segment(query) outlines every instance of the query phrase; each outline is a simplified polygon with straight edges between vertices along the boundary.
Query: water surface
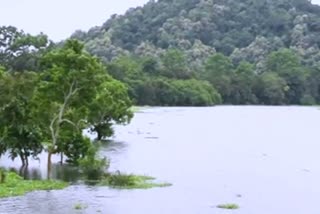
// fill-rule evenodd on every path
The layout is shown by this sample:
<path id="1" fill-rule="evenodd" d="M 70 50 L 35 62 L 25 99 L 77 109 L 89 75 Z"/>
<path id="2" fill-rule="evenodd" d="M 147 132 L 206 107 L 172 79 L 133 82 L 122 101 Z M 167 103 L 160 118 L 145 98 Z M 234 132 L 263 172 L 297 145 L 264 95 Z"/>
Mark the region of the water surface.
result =
<path id="1" fill-rule="evenodd" d="M 111 169 L 130 173 L 151 175 L 159 180 L 173 183 L 172 187 L 143 190 L 116 190 L 105 187 L 96 187 L 81 185 L 73 185 L 64 190 L 33 192 L 21 197 L 9 198 L 0 200 L 0 213 L 35 214 L 97 213 L 116 214 L 213 214 L 235 213 L 240 214 L 318 214 L 317 205 L 319 201 L 320 183 L 320 144 L 319 131 L 320 111 L 313 107 L 213 107 L 211 108 L 150 108 L 136 114 L 130 125 L 116 128 L 116 134 L 111 143 L 101 148 L 101 153 L 111 159 Z M 33 162 L 31 168 L 36 177 L 45 177 L 45 162 Z M 229 211 L 216 208 L 220 203 L 238 203 L 240 210 Z M 15 168 L 16 164 L 2 158 L 0 164 Z M 79 203 L 88 206 L 83 210 L 75 210 L 74 206 Z M 65 172 L 60 172 L 62 177 Z"/>

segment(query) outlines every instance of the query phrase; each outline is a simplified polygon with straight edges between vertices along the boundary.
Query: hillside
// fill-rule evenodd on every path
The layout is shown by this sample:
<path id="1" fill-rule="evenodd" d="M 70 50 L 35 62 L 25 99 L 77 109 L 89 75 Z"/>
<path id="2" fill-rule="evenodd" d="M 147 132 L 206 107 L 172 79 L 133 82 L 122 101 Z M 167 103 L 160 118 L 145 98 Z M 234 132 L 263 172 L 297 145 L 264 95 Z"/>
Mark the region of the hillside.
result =
<path id="1" fill-rule="evenodd" d="M 166 77 L 163 81 L 195 79 L 209 81 L 222 97 L 223 103 L 240 104 L 300 104 L 319 102 L 318 85 L 316 79 L 320 62 L 320 6 L 314 5 L 308 0 L 161 0 L 155 1 L 151 0 L 145 6 L 128 10 L 124 15 L 114 15 L 101 26 L 92 28 L 87 32 L 77 31 L 71 36 L 84 42 L 87 50 L 100 58 L 109 65 L 110 71 L 114 76 L 128 84 L 136 101 L 141 94 L 135 86 L 131 84 L 133 80 L 155 81 L 156 77 Z M 114 69 L 117 60 L 127 65 L 136 64 L 135 72 L 128 76 L 124 70 L 119 73 L 120 68 Z M 237 72 L 243 68 L 249 69 L 253 76 L 250 80 L 243 81 Z M 144 104 L 164 104 L 158 101 L 137 103 Z M 143 70 L 146 58 L 149 64 L 148 71 Z M 158 82 L 142 88 L 157 87 Z M 260 85 L 265 85 L 272 88 L 268 91 Z M 285 61 L 275 62 L 278 58 Z M 312 83 L 306 82 L 312 78 Z M 150 74 L 157 74 L 150 78 Z M 242 90 L 250 84 L 249 88 Z M 313 88 L 308 88 L 311 83 Z M 226 64 L 220 65 L 221 61 Z"/>
<path id="2" fill-rule="evenodd" d="M 102 57 L 111 58 L 117 53 L 125 51 L 140 53 L 147 50 L 154 51 L 171 47 L 187 50 L 192 49 L 195 44 L 214 49 L 226 55 L 230 55 L 238 60 L 243 57 L 253 61 L 266 53 L 258 53 L 254 54 L 252 49 L 262 49 L 266 52 L 283 47 L 296 49 L 304 56 L 308 57 L 309 55 L 319 51 L 320 37 L 320 7 L 312 4 L 307 0 L 200 0 L 160 0 L 148 2 L 145 6 L 128 10 L 125 15 L 114 15 L 101 26 L 93 28 L 86 33 L 78 31 L 73 36 L 86 42 L 88 50 Z"/>

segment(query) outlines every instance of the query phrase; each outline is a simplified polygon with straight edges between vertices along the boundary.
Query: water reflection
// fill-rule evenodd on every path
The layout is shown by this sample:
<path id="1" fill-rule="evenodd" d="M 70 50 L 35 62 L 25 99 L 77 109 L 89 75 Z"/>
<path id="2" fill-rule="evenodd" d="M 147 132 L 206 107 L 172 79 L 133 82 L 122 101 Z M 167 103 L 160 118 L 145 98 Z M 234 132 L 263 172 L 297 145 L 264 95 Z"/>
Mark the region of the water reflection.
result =
<path id="1" fill-rule="evenodd" d="M 78 181 L 81 177 L 81 173 L 80 173 L 78 168 L 76 167 L 65 164 L 66 165 L 57 164 L 53 164 L 52 167 L 52 171 L 51 178 L 73 183 Z M 4 168 L 10 171 L 14 172 L 18 174 L 25 179 L 30 180 L 37 180 L 46 179 L 43 172 L 40 168 L 24 166 L 19 168 L 15 167 L 10 167 Z"/>
<path id="2" fill-rule="evenodd" d="M 13 161 L 6 157 L 2 157 L 0 160 L 1 165 L 0 166 L 4 166 L 4 168 L 17 173 L 24 178 L 32 180 L 47 179 L 47 166 L 45 161 L 33 160 L 31 158 L 29 166 L 21 166 L 20 161 Z M 82 179 L 81 174 L 78 167 L 73 166 L 66 163 L 61 165 L 59 161 L 61 156 L 55 154 L 53 157 L 53 162 L 51 170 L 51 178 L 56 179 L 63 180 L 63 181 L 75 183 Z M 102 158 L 104 157 L 109 158 L 118 154 L 126 150 L 126 143 L 114 140 L 108 139 L 110 140 L 105 140 L 97 145 L 99 148 L 99 153 Z M 41 160 L 46 160 L 46 153 L 42 153 L 40 159 Z M 88 135 L 93 139 L 95 137 Z M 115 157 L 115 162 L 117 160 Z"/>
<path id="3" fill-rule="evenodd" d="M 26 166 L 23 166 L 18 169 L 13 167 L 7 168 L 7 170 L 14 172 L 18 174 L 25 179 L 32 180 L 38 180 L 42 179 L 41 175 L 41 171 L 37 168 L 30 168 Z"/>

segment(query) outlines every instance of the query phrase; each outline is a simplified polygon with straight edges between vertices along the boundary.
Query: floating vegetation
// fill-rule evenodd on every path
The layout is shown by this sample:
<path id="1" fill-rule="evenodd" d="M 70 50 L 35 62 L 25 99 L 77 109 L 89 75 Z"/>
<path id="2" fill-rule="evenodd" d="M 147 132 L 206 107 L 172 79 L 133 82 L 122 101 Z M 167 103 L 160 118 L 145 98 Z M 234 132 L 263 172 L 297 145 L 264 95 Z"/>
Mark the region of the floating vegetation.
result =
<path id="1" fill-rule="evenodd" d="M 74 205 L 74 209 L 78 210 L 82 210 L 87 208 L 89 206 L 79 203 L 78 203 Z"/>
<path id="2" fill-rule="evenodd" d="M 106 186 L 108 186 L 112 188 L 123 189 L 147 189 L 157 187 L 167 187 L 173 185 L 169 183 L 158 183 L 154 182 L 155 178 L 154 177 L 138 175 L 129 174 L 125 174 L 118 172 L 116 173 L 110 174 L 106 174 L 104 178 L 99 183 L 99 185 Z"/>
<path id="3" fill-rule="evenodd" d="M 235 204 L 221 204 L 217 206 L 218 208 L 225 209 L 231 209 L 229 210 L 239 209 L 240 208 L 239 205 Z"/>
<path id="4" fill-rule="evenodd" d="M 5 180 L 1 183 L 0 184 L 0 198 L 8 197 L 17 196 L 23 195 L 29 192 L 39 190 L 49 190 L 62 189 L 69 185 L 65 182 L 52 180 L 42 180 L 44 181 L 36 180 L 25 180 L 17 174 L 13 172 L 5 172 Z"/>

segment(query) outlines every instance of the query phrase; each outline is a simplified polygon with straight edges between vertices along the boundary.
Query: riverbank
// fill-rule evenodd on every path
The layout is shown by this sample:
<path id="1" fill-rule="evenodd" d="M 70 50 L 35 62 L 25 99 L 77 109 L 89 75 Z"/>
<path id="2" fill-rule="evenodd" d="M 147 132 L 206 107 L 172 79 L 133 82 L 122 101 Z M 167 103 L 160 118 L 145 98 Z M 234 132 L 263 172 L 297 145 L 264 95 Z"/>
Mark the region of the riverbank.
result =
<path id="1" fill-rule="evenodd" d="M 4 175 L 5 177 L 0 184 L 0 198 L 10 197 L 24 195 L 29 192 L 40 190 L 53 190 L 62 189 L 68 186 L 68 183 L 60 181 L 52 180 L 25 180 L 14 172 L 5 172 Z"/>

